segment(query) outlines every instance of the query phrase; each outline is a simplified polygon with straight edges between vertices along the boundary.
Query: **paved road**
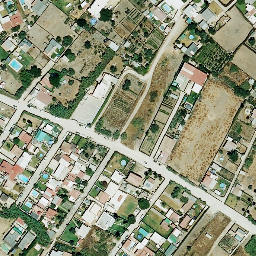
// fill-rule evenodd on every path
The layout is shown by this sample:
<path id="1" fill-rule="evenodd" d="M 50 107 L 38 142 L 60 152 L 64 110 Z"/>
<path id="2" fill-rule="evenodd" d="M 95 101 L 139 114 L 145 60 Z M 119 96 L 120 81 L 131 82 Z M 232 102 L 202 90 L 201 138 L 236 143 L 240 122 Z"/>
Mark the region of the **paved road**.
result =
<path id="1" fill-rule="evenodd" d="M 125 232 L 124 233 L 118 241 L 116 245 L 113 249 L 109 255 L 111 256 L 115 256 L 119 249 L 121 248 L 122 244 L 126 237 L 130 235 L 133 231 L 133 230 L 137 228 L 140 222 L 146 214 L 148 210 L 147 208 L 146 210 L 139 211 L 141 212 L 136 216 L 136 222 L 128 227 L 128 230 Z M 157 190 L 153 195 L 150 201 L 150 207 L 153 205 L 160 196 L 168 184 L 169 182 L 168 180 L 164 180 Z"/>
<path id="2" fill-rule="evenodd" d="M 73 217 L 80 206 L 83 202 L 89 192 L 97 180 L 107 164 L 111 157 L 114 152 L 113 150 L 110 150 L 107 154 L 103 161 L 101 163 L 92 177 L 89 181 L 87 186 L 85 190 L 78 200 L 77 200 L 75 204 L 70 211 L 64 221 L 59 228 L 54 237 L 50 247 L 45 250 L 44 251 L 42 255 L 47 255 L 47 254 L 52 248 L 53 247 L 56 240 L 64 231 L 66 227 Z"/>
<path id="3" fill-rule="evenodd" d="M 242 169 L 246 159 L 248 156 L 250 152 L 256 138 L 256 131 L 255 131 L 253 136 L 249 144 L 245 153 L 241 158 L 241 162 L 236 172 L 232 182 L 231 183 L 225 196 L 223 199 L 224 203 L 233 186 L 239 174 Z"/>

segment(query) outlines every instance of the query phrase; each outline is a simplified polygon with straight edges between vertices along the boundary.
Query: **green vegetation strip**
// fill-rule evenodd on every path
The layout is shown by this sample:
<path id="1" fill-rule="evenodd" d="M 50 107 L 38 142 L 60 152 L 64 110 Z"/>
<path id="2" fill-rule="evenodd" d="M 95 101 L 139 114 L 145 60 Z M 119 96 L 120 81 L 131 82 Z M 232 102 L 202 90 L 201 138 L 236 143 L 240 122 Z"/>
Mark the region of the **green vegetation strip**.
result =
<path id="1" fill-rule="evenodd" d="M 77 94 L 75 99 L 71 102 L 70 102 L 68 106 L 64 106 L 59 102 L 55 104 L 50 105 L 49 110 L 50 113 L 55 116 L 63 118 L 70 118 L 80 102 L 82 100 L 86 93 L 86 89 L 92 85 L 93 85 L 96 80 L 103 71 L 109 62 L 111 61 L 115 54 L 115 52 L 109 48 L 107 48 L 105 53 L 102 57 L 102 61 L 101 62 L 95 69 L 95 70 L 89 73 L 88 77 L 84 78 L 81 83 L 78 94 Z"/>
<path id="2" fill-rule="evenodd" d="M 48 246 L 50 243 L 50 238 L 44 225 L 40 222 L 36 220 L 22 211 L 16 204 L 12 204 L 10 208 L 3 208 L 1 212 L 0 213 L 0 217 L 7 219 L 16 219 L 19 217 L 24 220 L 27 225 L 28 225 L 28 229 L 32 229 L 36 234 L 37 235 L 38 243 L 39 243 L 44 246 Z"/>

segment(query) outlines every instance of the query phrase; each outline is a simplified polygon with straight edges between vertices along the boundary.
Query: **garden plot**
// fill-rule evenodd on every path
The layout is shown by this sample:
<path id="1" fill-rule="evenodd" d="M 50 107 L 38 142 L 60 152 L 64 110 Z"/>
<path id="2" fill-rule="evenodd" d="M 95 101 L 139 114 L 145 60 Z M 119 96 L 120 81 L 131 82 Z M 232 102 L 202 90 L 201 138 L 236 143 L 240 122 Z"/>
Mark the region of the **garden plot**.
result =
<path id="1" fill-rule="evenodd" d="M 174 107 L 177 101 L 178 96 L 179 92 L 177 91 L 172 92 L 172 91 L 173 90 L 169 89 L 163 100 L 163 101 L 150 127 L 146 133 L 146 135 L 140 147 L 140 151 L 148 155 L 150 155 L 151 154 L 158 139 L 168 119 L 171 114 Z"/>
<path id="2" fill-rule="evenodd" d="M 220 72 L 227 62 L 231 59 L 232 55 L 227 53 L 222 47 L 215 42 L 208 42 L 204 45 L 203 45 L 193 58 L 197 63 L 202 65 L 202 66 L 208 70 L 217 74 Z"/>
<path id="3" fill-rule="evenodd" d="M 242 45 L 238 50 L 236 53 L 232 62 L 245 72 L 250 76 L 255 79 L 256 79 L 256 68 L 255 70 L 256 62 L 256 54 L 248 48 L 246 46 Z"/>
<path id="4" fill-rule="evenodd" d="M 127 147 L 133 148 L 138 145 L 143 137 L 144 133 L 148 128 L 157 109 L 159 105 L 159 101 L 162 100 L 163 95 L 166 89 L 169 84 L 173 79 L 174 75 L 181 63 L 183 54 L 179 52 L 174 52 L 166 55 L 161 58 L 153 74 L 151 86 L 138 111 L 126 130 L 127 138 L 122 141 Z M 165 76 L 162 75 L 165 74 Z"/>
<path id="5" fill-rule="evenodd" d="M 129 117 L 132 113 L 139 99 L 145 88 L 145 84 L 140 81 L 139 79 L 132 75 L 128 74 L 128 75 L 124 77 L 123 81 L 121 81 L 120 86 L 115 93 L 112 98 L 105 112 L 103 113 L 102 118 L 104 122 L 104 127 L 112 131 L 121 130 L 125 125 Z M 125 83 L 129 85 L 128 88 L 125 88 Z"/>
<path id="6" fill-rule="evenodd" d="M 239 45 L 245 40 L 249 33 L 252 28 L 251 24 L 248 22 L 246 20 L 236 7 L 234 6 L 231 10 L 227 12 L 231 19 L 213 36 L 214 40 L 223 47 L 226 51 L 230 52 L 234 52 Z"/>
<path id="7" fill-rule="evenodd" d="M 105 51 L 106 47 L 103 43 L 99 43 L 99 41 L 95 40 L 89 32 L 85 31 L 83 31 L 70 47 L 71 50 L 76 56 L 75 60 L 71 62 L 67 62 L 64 60 L 60 59 L 54 67 L 56 69 L 60 71 L 64 68 L 68 69 L 72 67 L 75 71 L 74 78 L 79 79 L 81 79 L 82 76 L 86 77 L 89 73 L 93 71 L 97 65 L 101 62 L 101 57 L 102 55 Z M 84 42 L 89 41 L 91 45 L 91 46 L 88 50 L 84 46 Z"/>
<path id="8" fill-rule="evenodd" d="M 220 83 L 214 80 L 208 80 L 203 90 L 201 101 L 196 105 L 191 117 L 187 122 L 183 130 L 179 140 L 176 144 L 168 162 L 170 166 L 183 175 L 196 182 L 200 181 L 210 164 L 218 150 L 225 136 L 240 105 L 241 101 L 238 97 L 236 97 L 230 89 L 225 87 Z M 204 140 L 207 136 L 208 140 Z"/>

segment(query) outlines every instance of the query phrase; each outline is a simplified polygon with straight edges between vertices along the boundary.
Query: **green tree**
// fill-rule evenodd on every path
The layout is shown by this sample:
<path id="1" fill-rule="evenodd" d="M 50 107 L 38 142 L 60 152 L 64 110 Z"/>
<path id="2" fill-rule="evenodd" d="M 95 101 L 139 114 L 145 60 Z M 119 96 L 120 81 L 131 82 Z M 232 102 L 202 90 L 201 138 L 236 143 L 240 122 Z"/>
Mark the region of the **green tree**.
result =
<path id="1" fill-rule="evenodd" d="M 91 44 L 90 41 L 86 40 L 88 41 L 85 41 L 84 46 L 86 49 L 90 49 L 91 48 Z"/>
<path id="2" fill-rule="evenodd" d="M 136 221 L 136 219 L 134 215 L 132 214 L 128 215 L 128 216 L 127 220 L 129 224 L 134 224 Z"/>
<path id="3" fill-rule="evenodd" d="M 148 200 L 144 198 L 139 198 L 138 200 L 138 204 L 140 208 L 140 209 L 145 210 L 143 209 L 148 209 L 150 206 L 150 204 Z"/>
<path id="4" fill-rule="evenodd" d="M 256 254 L 256 235 L 253 235 L 246 245 L 245 246 L 245 250 L 248 254 L 249 253 L 250 256 L 255 256 Z"/>
<path id="5" fill-rule="evenodd" d="M 13 143 L 16 145 L 18 145 L 20 141 L 21 140 L 17 137 L 16 136 L 13 140 Z"/>
<path id="6" fill-rule="evenodd" d="M 69 60 L 69 62 L 71 62 L 75 60 L 76 56 L 75 55 L 71 50 L 72 49 L 67 49 L 64 54 Z"/>
<path id="7" fill-rule="evenodd" d="M 154 133 L 158 132 L 159 130 L 159 126 L 155 123 L 153 123 L 150 127 L 151 132 Z"/>
<path id="8" fill-rule="evenodd" d="M 26 38 L 26 32 L 24 31 L 20 31 L 18 35 L 19 39 L 21 39 L 22 40 Z"/>
<path id="9" fill-rule="evenodd" d="M 112 10 L 104 8 L 100 11 L 100 18 L 98 18 L 102 21 L 107 22 L 105 21 L 110 21 L 112 18 L 113 13 Z"/>
<path id="10" fill-rule="evenodd" d="M 236 162 L 237 161 L 239 156 L 237 150 L 233 150 L 227 153 L 227 154 L 229 158 L 232 162 Z"/>
<path id="11" fill-rule="evenodd" d="M 57 36 L 56 38 L 56 42 L 61 43 L 62 40 L 60 36 Z"/>
<path id="12" fill-rule="evenodd" d="M 113 73 L 115 73 L 117 71 L 117 67 L 115 65 L 111 65 L 110 67 L 110 71 Z"/>
<path id="13" fill-rule="evenodd" d="M 238 72 L 239 68 L 234 64 L 233 63 L 230 67 L 230 72 L 235 73 L 233 72 Z"/>
<path id="14" fill-rule="evenodd" d="M 252 46 L 254 46 L 255 42 L 255 37 L 250 37 L 248 40 L 249 44 Z"/>
<path id="15" fill-rule="evenodd" d="M 58 88 L 60 85 L 61 76 L 60 76 L 59 72 L 54 72 L 50 74 L 49 80 L 52 85 L 56 88 Z"/>
<path id="16" fill-rule="evenodd" d="M 34 78 L 40 77 L 41 75 L 41 69 L 34 65 L 30 68 L 30 71 Z"/>
<path id="17" fill-rule="evenodd" d="M 75 70 L 73 68 L 69 68 L 67 74 L 67 75 L 71 76 L 75 75 Z"/>
<path id="18" fill-rule="evenodd" d="M 175 186 L 172 192 L 171 193 L 172 198 L 177 198 L 181 190 L 180 186 Z"/>
<path id="19" fill-rule="evenodd" d="M 68 46 L 72 44 L 73 40 L 73 38 L 69 35 L 65 36 L 64 35 L 62 42 L 63 46 L 67 47 Z"/>
<path id="20" fill-rule="evenodd" d="M 122 86 L 122 89 L 126 91 L 129 90 L 129 89 L 131 85 L 131 80 L 128 79 L 127 78 Z"/>
<path id="21" fill-rule="evenodd" d="M 156 99 L 158 95 L 158 92 L 157 91 L 154 91 L 150 92 L 150 102 L 155 102 Z"/>

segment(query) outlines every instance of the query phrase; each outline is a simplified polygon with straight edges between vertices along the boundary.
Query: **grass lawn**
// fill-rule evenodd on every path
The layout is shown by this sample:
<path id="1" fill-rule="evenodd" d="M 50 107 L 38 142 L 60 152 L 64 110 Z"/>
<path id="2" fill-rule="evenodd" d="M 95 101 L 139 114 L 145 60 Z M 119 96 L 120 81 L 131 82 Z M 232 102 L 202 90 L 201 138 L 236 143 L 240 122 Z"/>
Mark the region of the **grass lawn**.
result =
<path id="1" fill-rule="evenodd" d="M 39 190 L 45 191 L 47 188 L 47 186 L 40 181 L 37 183 L 37 185 Z"/>
<path id="2" fill-rule="evenodd" d="M 77 145 L 81 137 L 78 135 L 76 133 L 71 142 L 72 143 L 74 144 Z"/>
<path id="3" fill-rule="evenodd" d="M 23 175 L 24 175 L 29 178 L 33 175 L 32 174 L 30 171 L 26 170 L 23 171 Z"/>
<path id="4" fill-rule="evenodd" d="M 163 216 L 159 213 L 158 215 L 155 210 L 150 210 L 145 216 L 143 220 L 143 222 L 149 226 L 153 229 L 158 233 L 164 237 L 167 238 L 171 232 L 172 230 L 172 228 L 171 228 L 167 231 L 163 229 L 160 225 L 163 220 L 164 220 L 164 216 Z"/>
<path id="5" fill-rule="evenodd" d="M 234 195 L 230 193 L 228 196 L 226 201 L 225 204 L 234 209 L 236 207 L 237 201 L 238 201 L 237 196 Z"/>
<path id="6" fill-rule="evenodd" d="M 40 161 L 39 160 L 36 156 L 33 156 L 29 164 L 31 167 L 36 168 Z"/>
<path id="7" fill-rule="evenodd" d="M 1 61 L 6 59 L 9 55 L 8 52 L 6 52 L 1 46 L 0 48 L 0 59 Z"/>
<path id="8" fill-rule="evenodd" d="M 241 4 L 240 5 L 237 1 L 236 5 L 239 10 L 244 14 L 248 11 L 246 11 L 246 6 L 245 2 Z"/>
<path id="9" fill-rule="evenodd" d="M 3 147 L 5 150 L 10 151 L 14 145 L 15 144 L 10 141 L 5 141 Z"/>
<path id="10" fill-rule="evenodd" d="M 59 208 L 60 208 L 67 213 L 70 211 L 74 204 L 72 202 L 68 201 L 64 202 L 63 204 L 61 204 Z"/>
<path id="11" fill-rule="evenodd" d="M 38 252 L 35 248 L 31 248 L 26 255 L 29 256 L 36 256 L 40 255 L 43 251 L 43 249 L 40 249 Z"/>
<path id="12" fill-rule="evenodd" d="M 73 244 L 76 244 L 78 240 L 78 238 L 71 229 L 75 229 L 76 227 L 75 223 L 72 221 L 71 221 L 66 228 L 61 236 L 61 239 L 64 241 L 69 243 L 72 239 L 74 242 Z"/>
<path id="13" fill-rule="evenodd" d="M 94 198 L 99 194 L 100 190 L 98 187 L 93 187 L 89 193 L 89 195 L 93 197 Z"/>
<path id="14" fill-rule="evenodd" d="M 123 203 L 119 209 L 117 213 L 120 216 L 125 218 L 129 216 L 127 215 L 133 214 L 133 213 L 137 207 L 138 203 L 137 199 L 134 197 L 130 195 L 128 195 Z"/>

